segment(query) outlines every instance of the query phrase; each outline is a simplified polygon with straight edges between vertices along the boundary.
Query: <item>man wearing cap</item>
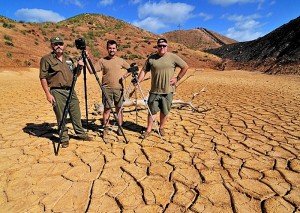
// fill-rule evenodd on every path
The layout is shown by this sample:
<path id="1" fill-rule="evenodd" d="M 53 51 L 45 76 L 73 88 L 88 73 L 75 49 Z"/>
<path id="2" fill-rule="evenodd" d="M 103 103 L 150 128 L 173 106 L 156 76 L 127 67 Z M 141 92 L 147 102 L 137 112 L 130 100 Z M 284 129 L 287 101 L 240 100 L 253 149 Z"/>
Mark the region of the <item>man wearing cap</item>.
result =
<path id="1" fill-rule="evenodd" d="M 73 72 L 76 68 L 76 67 L 72 59 L 64 53 L 64 44 L 63 39 L 59 36 L 55 36 L 50 39 L 51 44 L 52 52 L 42 57 L 40 61 L 40 72 L 39 76 L 42 87 L 45 93 L 47 99 L 50 104 L 52 104 L 57 120 L 59 126 L 62 119 L 63 113 L 70 91 L 73 79 Z M 75 91 L 74 91 L 71 99 L 69 111 L 70 118 L 72 122 L 74 130 L 78 137 L 79 138 L 86 141 L 90 141 L 93 140 L 93 137 L 89 136 L 84 130 L 82 126 L 81 119 L 81 114 L 79 105 L 79 101 Z M 65 127 L 61 140 L 63 149 L 64 148 L 68 147 L 69 143 L 68 129 Z M 81 60 L 78 62 L 78 66 L 83 67 L 83 61 Z M 78 74 L 80 74 L 80 70 Z"/>
<path id="2" fill-rule="evenodd" d="M 159 129 L 161 136 L 165 136 L 165 132 L 164 128 L 167 121 L 167 116 L 170 111 L 176 84 L 185 74 L 189 68 L 186 62 L 176 55 L 167 51 L 168 45 L 166 38 L 160 38 L 157 42 L 157 53 L 149 56 L 144 66 L 139 74 L 138 81 L 141 82 L 144 78 L 147 72 L 151 71 L 151 87 L 149 96 L 148 101 L 149 108 L 152 115 L 149 112 L 147 120 L 147 129 L 141 137 L 145 138 L 149 136 L 152 130 L 153 122 L 155 120 L 157 112 L 160 112 L 160 123 Z M 176 67 L 181 68 L 177 76 L 174 75 Z"/>

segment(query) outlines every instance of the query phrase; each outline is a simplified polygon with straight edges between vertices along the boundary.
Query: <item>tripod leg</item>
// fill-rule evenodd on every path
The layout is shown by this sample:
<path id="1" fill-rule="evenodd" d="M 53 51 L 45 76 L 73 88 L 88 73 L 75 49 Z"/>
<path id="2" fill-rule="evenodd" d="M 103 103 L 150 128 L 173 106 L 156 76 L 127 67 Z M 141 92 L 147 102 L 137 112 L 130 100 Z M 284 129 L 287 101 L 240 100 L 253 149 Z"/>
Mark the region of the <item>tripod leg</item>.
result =
<path id="1" fill-rule="evenodd" d="M 70 105 L 75 86 L 77 79 L 77 75 L 79 67 L 78 66 L 74 72 L 73 77 L 73 78 L 69 94 L 63 113 L 61 120 L 59 123 L 59 141 L 57 149 L 55 151 L 55 155 L 58 155 L 59 149 L 62 142 L 61 141 L 65 127 L 66 123 L 66 119 Z"/>
<path id="2" fill-rule="evenodd" d="M 87 88 L 86 73 L 86 63 L 83 68 L 84 78 L 84 84 L 85 98 L 85 102 L 86 118 L 86 128 L 88 132 L 88 103 L 87 99 L 88 101 L 87 94 Z M 84 61 L 85 63 L 85 60 Z"/>
<path id="3" fill-rule="evenodd" d="M 106 95 L 105 89 L 101 83 L 100 79 L 99 78 L 91 61 L 90 58 L 88 58 L 85 51 L 83 51 L 83 57 L 84 61 L 87 59 L 91 68 L 96 79 L 103 93 L 103 96 L 104 94 L 106 100 L 108 100 L 107 94 Z M 123 130 L 120 125 L 117 118 L 115 113 L 112 109 L 112 107 L 110 103 L 109 104 L 109 100 L 107 103 L 108 103 L 109 107 L 110 108 L 112 113 L 113 113 L 114 118 L 117 122 L 118 126 L 121 130 L 121 131 L 126 143 L 128 143 L 128 142 Z"/>
<path id="4" fill-rule="evenodd" d="M 135 108 L 136 114 L 136 125 L 138 125 L 138 117 L 137 104 L 137 94 L 136 87 L 134 90 L 135 94 L 135 98 L 136 104 Z"/>
<path id="5" fill-rule="evenodd" d="M 119 120 L 119 118 L 122 114 L 122 109 L 123 111 L 125 100 L 126 102 L 125 97 L 128 97 L 130 92 L 130 89 L 132 85 L 132 83 L 130 83 L 125 93 L 124 97 L 123 102 L 120 108 L 119 108 L 117 116 L 118 118 Z M 113 124 L 113 128 L 115 126 L 116 122 Z M 120 128 L 123 129 L 121 131 L 124 129 Z"/>

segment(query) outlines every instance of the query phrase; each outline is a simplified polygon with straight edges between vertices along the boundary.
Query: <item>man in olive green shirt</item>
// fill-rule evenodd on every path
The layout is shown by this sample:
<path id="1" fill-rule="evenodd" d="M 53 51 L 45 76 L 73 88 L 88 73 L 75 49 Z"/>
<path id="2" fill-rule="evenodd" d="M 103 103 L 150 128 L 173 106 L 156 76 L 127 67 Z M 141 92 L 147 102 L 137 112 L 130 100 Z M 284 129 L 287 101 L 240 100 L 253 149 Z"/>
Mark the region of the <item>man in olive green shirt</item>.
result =
<path id="1" fill-rule="evenodd" d="M 72 83 L 73 79 L 73 72 L 76 68 L 76 67 L 72 59 L 64 53 L 64 44 L 63 39 L 59 36 L 55 36 L 50 39 L 51 44 L 52 52 L 42 57 L 40 61 L 40 72 L 39 76 L 42 87 L 45 93 L 46 97 L 48 101 L 53 107 L 57 119 L 58 127 L 62 120 L 64 108 L 65 108 L 68 96 L 69 96 Z M 92 137 L 87 135 L 82 126 L 81 118 L 81 114 L 79 105 L 79 101 L 77 97 L 75 90 L 71 98 L 70 106 L 69 110 L 70 118 L 72 122 L 74 130 L 78 137 L 83 140 L 90 141 L 94 139 Z M 61 140 L 63 149 L 64 148 L 68 147 L 69 143 L 68 129 L 65 126 Z M 83 61 L 80 61 L 79 64 L 83 65 Z"/>
<path id="2" fill-rule="evenodd" d="M 157 53 L 149 56 L 143 68 L 139 74 L 138 81 L 141 82 L 144 78 L 147 72 L 151 71 L 151 87 L 149 96 L 148 101 L 149 108 L 152 115 L 149 112 L 147 122 L 147 129 L 141 137 L 145 138 L 149 136 L 152 130 L 153 123 L 155 119 L 158 112 L 160 112 L 160 125 L 159 129 L 161 136 L 165 136 L 165 132 L 164 128 L 167 121 L 167 116 L 171 109 L 172 102 L 176 84 L 185 74 L 189 68 L 186 62 L 176 55 L 167 51 L 168 45 L 166 38 L 160 38 L 157 42 Z M 180 67 L 180 71 L 178 75 L 174 76 L 175 71 L 176 67 Z"/>

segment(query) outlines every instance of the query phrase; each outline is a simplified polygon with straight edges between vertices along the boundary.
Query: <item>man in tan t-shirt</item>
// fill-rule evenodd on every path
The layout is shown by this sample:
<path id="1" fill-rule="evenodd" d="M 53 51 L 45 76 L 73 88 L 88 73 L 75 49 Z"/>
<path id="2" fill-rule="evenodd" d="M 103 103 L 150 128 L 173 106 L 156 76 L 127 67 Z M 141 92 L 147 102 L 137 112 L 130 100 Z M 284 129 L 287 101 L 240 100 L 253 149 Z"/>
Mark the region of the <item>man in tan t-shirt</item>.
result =
<path id="1" fill-rule="evenodd" d="M 109 118 L 111 110 L 108 102 L 109 100 L 110 105 L 115 107 L 118 115 L 118 122 L 121 127 L 123 123 L 123 114 L 120 110 L 124 99 L 124 89 L 123 80 L 129 76 L 131 72 L 124 73 L 123 69 L 127 70 L 130 66 L 125 60 L 117 56 L 116 55 L 117 49 L 117 45 L 116 41 L 112 40 L 107 40 L 107 49 L 108 55 L 105 57 L 100 59 L 99 62 L 100 69 L 103 73 L 102 78 L 102 84 L 108 99 L 107 101 L 105 97 L 102 90 L 102 101 L 104 106 L 103 119 L 103 127 L 104 125 L 103 137 L 106 137 L 107 133 L 109 132 L 108 127 L 109 122 Z M 122 136 L 122 132 L 120 128 L 118 128 L 117 134 Z"/>

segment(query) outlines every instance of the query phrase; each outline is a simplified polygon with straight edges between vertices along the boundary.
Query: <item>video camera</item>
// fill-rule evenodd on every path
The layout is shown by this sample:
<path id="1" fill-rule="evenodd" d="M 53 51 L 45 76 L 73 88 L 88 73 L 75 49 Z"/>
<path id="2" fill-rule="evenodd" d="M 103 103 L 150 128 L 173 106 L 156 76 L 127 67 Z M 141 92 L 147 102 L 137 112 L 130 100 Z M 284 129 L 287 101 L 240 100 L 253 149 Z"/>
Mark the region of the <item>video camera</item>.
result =
<path id="1" fill-rule="evenodd" d="M 127 69 L 127 71 L 132 73 L 133 76 L 136 76 L 138 73 L 139 69 L 137 65 L 135 64 L 137 63 L 131 63 L 130 66 L 131 67 Z"/>
<path id="2" fill-rule="evenodd" d="M 86 48 L 86 44 L 84 39 L 83 38 L 79 38 L 75 40 L 75 44 L 77 49 L 81 50 L 85 50 Z"/>

